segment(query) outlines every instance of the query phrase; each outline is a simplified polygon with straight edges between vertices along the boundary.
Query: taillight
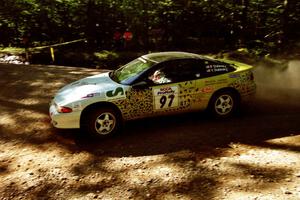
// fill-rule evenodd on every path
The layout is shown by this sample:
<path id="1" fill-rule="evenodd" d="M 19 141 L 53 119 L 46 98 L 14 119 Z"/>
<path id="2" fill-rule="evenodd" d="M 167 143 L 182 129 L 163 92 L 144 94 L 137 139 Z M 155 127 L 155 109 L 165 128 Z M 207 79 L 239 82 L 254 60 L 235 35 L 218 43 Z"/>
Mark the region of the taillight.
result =
<path id="1" fill-rule="evenodd" d="M 72 109 L 68 107 L 60 106 L 57 108 L 57 111 L 60 113 L 68 113 L 72 112 Z"/>

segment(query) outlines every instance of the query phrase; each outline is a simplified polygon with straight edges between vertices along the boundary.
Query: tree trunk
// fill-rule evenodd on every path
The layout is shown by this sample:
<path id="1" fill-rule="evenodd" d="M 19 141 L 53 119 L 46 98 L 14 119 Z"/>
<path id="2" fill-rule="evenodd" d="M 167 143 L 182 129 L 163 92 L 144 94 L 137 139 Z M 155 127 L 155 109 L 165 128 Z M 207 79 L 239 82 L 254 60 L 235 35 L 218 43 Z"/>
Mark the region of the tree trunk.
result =
<path id="1" fill-rule="evenodd" d="M 143 35 L 143 37 L 142 35 L 145 50 L 149 51 L 149 30 L 148 32 L 149 24 L 148 7 L 144 0 L 141 0 L 142 8 L 142 9 L 144 12 L 144 14 L 142 18 L 143 20 L 143 24 L 142 28 L 143 26 L 143 32 L 142 30 Z"/>
<path id="2" fill-rule="evenodd" d="M 95 50 L 97 45 L 96 44 L 96 31 L 95 14 L 95 9 L 94 11 L 95 4 L 95 0 L 88 0 L 87 7 L 87 18 L 86 35 L 88 43 L 88 50 L 93 51 Z"/>
<path id="3" fill-rule="evenodd" d="M 241 41 L 241 45 L 245 45 L 245 42 L 247 38 L 248 28 L 248 12 L 249 4 L 249 0 L 242 0 L 242 7 L 241 24 L 241 33 L 240 37 Z"/>

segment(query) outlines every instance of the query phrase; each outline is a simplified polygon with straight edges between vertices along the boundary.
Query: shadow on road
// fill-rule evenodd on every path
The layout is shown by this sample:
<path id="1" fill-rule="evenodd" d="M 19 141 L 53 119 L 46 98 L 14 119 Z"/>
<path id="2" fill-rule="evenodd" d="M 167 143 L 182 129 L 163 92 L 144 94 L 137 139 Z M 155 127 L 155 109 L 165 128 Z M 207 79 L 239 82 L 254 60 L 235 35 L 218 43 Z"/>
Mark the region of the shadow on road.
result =
<path id="1" fill-rule="evenodd" d="M 228 147 L 230 143 L 235 142 L 253 145 L 263 145 L 265 140 L 300 134 L 299 121 L 299 114 L 287 114 L 286 112 L 267 115 L 251 113 L 245 112 L 241 117 L 224 120 L 220 120 L 206 119 L 205 113 L 196 113 L 160 118 L 154 118 L 135 121 L 130 122 L 125 125 L 124 130 L 120 135 L 111 138 L 97 140 L 82 136 L 77 131 L 77 137 L 74 137 L 76 144 L 80 149 L 88 151 L 96 155 L 102 154 L 119 157 L 130 156 L 137 156 L 154 155 L 174 152 L 186 149 L 197 152 L 202 151 L 206 151 L 209 149 Z M 300 150 L 296 147 L 293 148 L 288 146 L 281 148 Z M 67 135 L 72 137 L 71 131 Z"/>

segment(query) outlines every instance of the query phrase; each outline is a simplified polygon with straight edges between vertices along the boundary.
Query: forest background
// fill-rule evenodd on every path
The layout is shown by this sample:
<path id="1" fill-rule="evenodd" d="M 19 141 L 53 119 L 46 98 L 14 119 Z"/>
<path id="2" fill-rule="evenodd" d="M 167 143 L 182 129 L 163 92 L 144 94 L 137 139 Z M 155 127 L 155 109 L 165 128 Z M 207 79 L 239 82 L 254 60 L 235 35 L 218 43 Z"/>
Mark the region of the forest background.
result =
<path id="1" fill-rule="evenodd" d="M 173 50 L 188 51 L 198 53 L 215 53 L 239 49 L 243 49 L 259 57 L 271 54 L 278 55 L 284 53 L 288 54 L 300 47 L 300 2 L 296 0 L 169 0 L 154 0 L 150 1 L 142 0 L 135 1 L 131 0 L 5 0 L 0 3 L 0 44 L 3 48 L 8 47 L 17 47 L 28 48 L 32 51 L 31 62 L 54 62 L 49 54 L 49 46 L 56 45 L 54 49 L 56 64 L 79 65 L 100 65 L 94 60 L 116 60 L 120 55 L 129 59 L 136 56 L 136 51 L 141 54 L 151 51 L 162 51 Z M 67 42 L 76 40 L 73 44 Z M 47 48 L 34 48 L 43 46 Z"/>

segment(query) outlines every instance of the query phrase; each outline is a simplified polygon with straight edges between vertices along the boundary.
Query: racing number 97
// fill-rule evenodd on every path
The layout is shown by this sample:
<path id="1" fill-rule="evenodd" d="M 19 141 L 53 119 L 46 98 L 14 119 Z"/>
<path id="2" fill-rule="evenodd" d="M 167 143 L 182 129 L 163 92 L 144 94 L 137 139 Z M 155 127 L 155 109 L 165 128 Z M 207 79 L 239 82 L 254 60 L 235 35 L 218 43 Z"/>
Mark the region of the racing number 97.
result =
<path id="1" fill-rule="evenodd" d="M 172 94 L 168 96 L 163 95 L 162 97 L 161 95 L 160 102 L 161 105 L 160 106 L 161 109 L 166 105 L 167 101 L 168 100 L 169 100 L 168 107 L 171 107 L 175 96 L 176 95 Z"/>

